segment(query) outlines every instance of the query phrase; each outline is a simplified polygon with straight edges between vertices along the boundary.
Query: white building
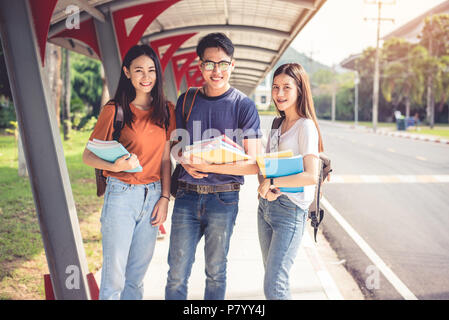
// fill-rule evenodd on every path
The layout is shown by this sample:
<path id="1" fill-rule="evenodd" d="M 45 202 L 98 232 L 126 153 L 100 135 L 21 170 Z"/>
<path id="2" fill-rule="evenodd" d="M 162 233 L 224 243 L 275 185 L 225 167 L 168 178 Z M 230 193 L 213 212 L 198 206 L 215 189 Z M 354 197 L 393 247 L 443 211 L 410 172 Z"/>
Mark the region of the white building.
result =
<path id="1" fill-rule="evenodd" d="M 258 110 L 267 110 L 269 107 L 271 103 L 271 91 L 272 71 L 270 71 L 260 84 L 257 87 L 251 96 L 252 100 L 254 101 L 256 105 Z"/>

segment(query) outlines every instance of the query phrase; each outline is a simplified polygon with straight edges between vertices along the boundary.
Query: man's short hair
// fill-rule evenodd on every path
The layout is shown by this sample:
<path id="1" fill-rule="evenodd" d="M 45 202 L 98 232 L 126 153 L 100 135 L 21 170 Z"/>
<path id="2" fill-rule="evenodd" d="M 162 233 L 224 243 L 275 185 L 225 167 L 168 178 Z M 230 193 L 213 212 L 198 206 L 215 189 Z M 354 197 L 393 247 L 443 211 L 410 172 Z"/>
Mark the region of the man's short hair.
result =
<path id="1" fill-rule="evenodd" d="M 210 33 L 199 40 L 196 50 L 197 54 L 202 60 L 205 50 L 208 48 L 221 48 L 229 57 L 233 58 L 234 50 L 234 46 L 232 42 L 225 34 L 221 33 Z"/>

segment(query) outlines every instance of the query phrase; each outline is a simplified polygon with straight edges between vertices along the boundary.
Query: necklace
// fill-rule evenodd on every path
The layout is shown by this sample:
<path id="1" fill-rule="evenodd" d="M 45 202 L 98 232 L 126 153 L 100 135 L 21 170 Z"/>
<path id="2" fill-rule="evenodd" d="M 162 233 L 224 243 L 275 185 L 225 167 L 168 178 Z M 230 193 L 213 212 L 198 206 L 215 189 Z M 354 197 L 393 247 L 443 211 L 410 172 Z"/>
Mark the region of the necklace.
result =
<path id="1" fill-rule="evenodd" d="M 145 111 L 150 109 L 151 107 L 152 106 L 142 105 L 134 104 L 135 107 L 141 110 Z"/>

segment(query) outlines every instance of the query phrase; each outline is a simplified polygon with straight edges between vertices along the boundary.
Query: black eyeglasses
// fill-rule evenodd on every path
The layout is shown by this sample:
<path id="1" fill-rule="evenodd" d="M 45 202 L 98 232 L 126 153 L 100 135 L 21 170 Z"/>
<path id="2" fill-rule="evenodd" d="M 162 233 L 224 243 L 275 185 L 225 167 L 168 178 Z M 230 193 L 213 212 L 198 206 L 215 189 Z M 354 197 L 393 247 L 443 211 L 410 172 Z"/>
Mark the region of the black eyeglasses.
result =
<path id="1" fill-rule="evenodd" d="M 232 62 L 226 61 L 221 61 L 217 62 L 206 60 L 201 63 L 202 67 L 207 71 L 210 71 L 214 70 L 216 64 L 219 68 L 222 71 L 226 71 L 228 70 L 231 63 Z"/>

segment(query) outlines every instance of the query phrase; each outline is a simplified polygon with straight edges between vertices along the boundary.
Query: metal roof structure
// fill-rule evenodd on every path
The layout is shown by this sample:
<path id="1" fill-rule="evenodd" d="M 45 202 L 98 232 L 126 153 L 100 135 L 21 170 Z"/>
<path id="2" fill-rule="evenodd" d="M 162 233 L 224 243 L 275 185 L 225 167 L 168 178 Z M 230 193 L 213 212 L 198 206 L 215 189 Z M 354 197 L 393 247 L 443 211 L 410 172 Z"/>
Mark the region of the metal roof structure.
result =
<path id="1" fill-rule="evenodd" d="M 201 85 L 201 75 L 194 66 L 199 63 L 194 51 L 199 39 L 210 32 L 223 32 L 232 40 L 235 46 L 236 69 L 231 77 L 231 84 L 247 94 L 251 93 L 273 67 L 296 36 L 324 4 L 325 0 L 177 0 L 152 1 L 92 0 L 56 0 L 49 27 L 48 40 L 61 46 L 101 60 L 99 46 L 93 36 L 95 29 L 93 20 L 103 23 L 110 19 L 113 23 L 121 57 L 130 46 L 136 43 L 148 43 L 159 53 L 164 69 L 170 60 L 176 62 L 174 70 L 177 88 L 179 91 L 182 78 L 186 80 L 188 86 Z M 81 14 L 80 29 L 67 29 L 67 20 L 73 12 L 69 10 L 70 6 L 79 7 Z"/>

